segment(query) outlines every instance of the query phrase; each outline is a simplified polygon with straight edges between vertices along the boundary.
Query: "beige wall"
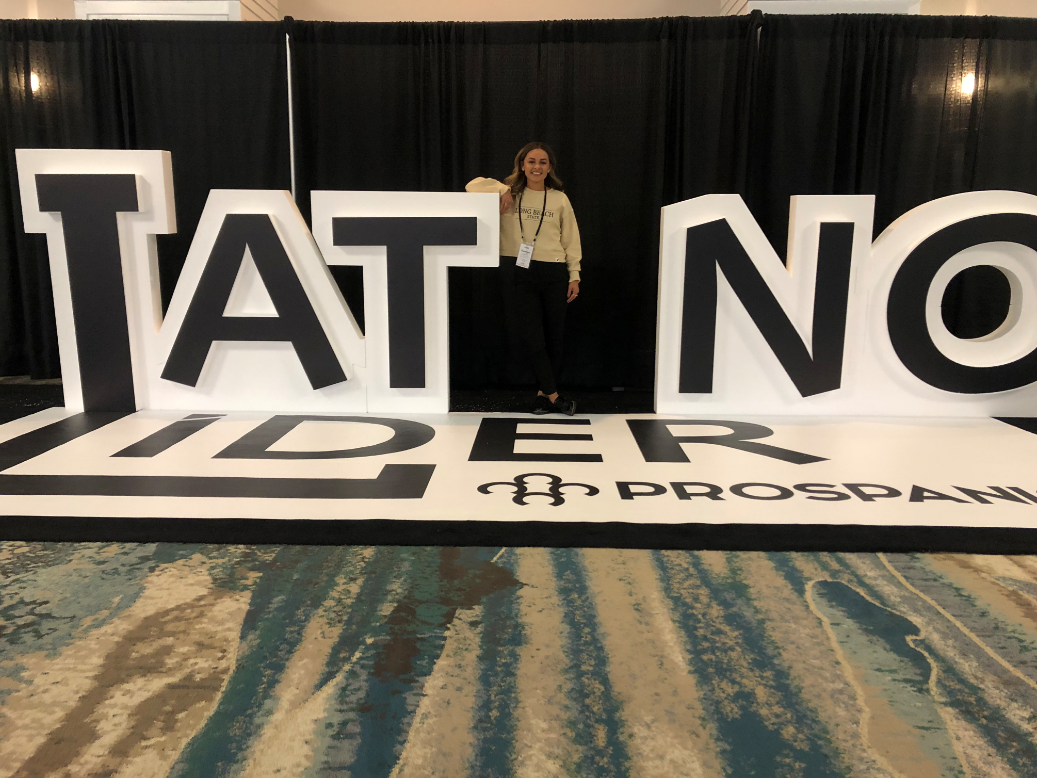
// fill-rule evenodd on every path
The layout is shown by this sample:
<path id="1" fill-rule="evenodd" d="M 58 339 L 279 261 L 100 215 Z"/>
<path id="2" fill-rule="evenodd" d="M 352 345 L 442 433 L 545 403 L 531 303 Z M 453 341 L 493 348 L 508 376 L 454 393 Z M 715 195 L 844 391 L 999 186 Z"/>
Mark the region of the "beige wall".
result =
<path id="1" fill-rule="evenodd" d="M 419 0 L 280 0 L 281 13 L 300 19 L 338 21 L 419 21 L 452 20 L 487 21 L 580 18 L 639 18 L 661 16 L 703 16 L 719 14 L 724 0 L 521 0 L 442 0 L 435 2 Z M 922 0 L 922 13 L 940 15 L 991 15 L 1037 17 L 1037 0 Z"/>
<path id="2" fill-rule="evenodd" d="M 15 19 L 19 18 L 48 19 L 74 18 L 74 0 L 0 0 L 0 18 Z"/>
<path id="3" fill-rule="evenodd" d="M 1026 17 L 1037 18 L 1037 0 L 922 0 L 922 12 L 931 15 L 988 15 Z"/>
<path id="4" fill-rule="evenodd" d="M 338 21 L 431 21 L 450 20 L 485 21 L 608 18 L 642 18 L 662 16 L 692 16 L 719 15 L 722 0 L 442 0 L 435 2 L 422 0 L 280 0 L 281 13 L 300 19 Z"/>
<path id="5" fill-rule="evenodd" d="M 280 0 L 280 13 L 300 19 L 337 21 L 452 20 L 492 21 L 561 18 L 625 18 L 686 15 L 691 16 L 717 15 L 723 0 L 520 0 L 443 0 L 439 2 L 422 0 Z M 1019 16 L 1037 18 L 1037 0 L 922 0 L 922 12 L 926 14 Z M 74 0 L 0 0 L 0 18 L 74 18 Z"/>

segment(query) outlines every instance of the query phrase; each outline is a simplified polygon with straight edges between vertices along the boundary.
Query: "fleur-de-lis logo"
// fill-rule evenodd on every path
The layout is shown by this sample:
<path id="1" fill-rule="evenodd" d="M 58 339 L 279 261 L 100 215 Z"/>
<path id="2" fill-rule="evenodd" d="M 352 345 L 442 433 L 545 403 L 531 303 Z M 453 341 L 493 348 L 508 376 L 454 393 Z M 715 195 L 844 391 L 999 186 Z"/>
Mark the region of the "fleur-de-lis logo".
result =
<path id="1" fill-rule="evenodd" d="M 491 494 L 491 487 L 498 486 L 514 487 L 513 502 L 519 505 L 528 505 L 526 498 L 532 496 L 541 496 L 551 498 L 550 506 L 558 506 L 563 504 L 565 500 L 562 490 L 567 487 L 581 487 L 585 489 L 587 497 L 599 494 L 599 490 L 596 486 L 580 483 L 563 483 L 561 478 L 552 474 L 542 473 L 528 473 L 517 476 L 512 482 L 495 482 L 484 484 L 478 487 L 479 492 L 485 494 Z M 527 485 L 527 480 L 532 477 L 541 477 L 547 479 L 550 484 L 545 491 L 531 491 Z"/>

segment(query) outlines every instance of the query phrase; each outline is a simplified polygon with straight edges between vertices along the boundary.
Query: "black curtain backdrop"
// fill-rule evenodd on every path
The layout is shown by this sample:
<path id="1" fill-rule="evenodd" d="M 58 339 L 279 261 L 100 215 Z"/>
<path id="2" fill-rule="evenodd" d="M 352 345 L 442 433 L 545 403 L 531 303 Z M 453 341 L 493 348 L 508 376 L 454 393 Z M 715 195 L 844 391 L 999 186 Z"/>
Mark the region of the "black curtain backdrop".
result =
<path id="1" fill-rule="evenodd" d="M 661 205 L 705 193 L 743 191 L 749 78 L 758 16 L 725 18 L 482 24 L 357 24 L 297 23 L 292 25 L 298 197 L 305 210 L 313 189 L 462 190 L 466 182 L 479 175 L 502 179 L 510 173 L 515 152 L 530 139 L 551 144 L 578 220 L 584 252 L 582 294 L 567 316 L 565 381 L 570 385 L 650 387 L 654 373 L 659 211 Z M 485 388 L 533 380 L 521 360 L 509 359 L 496 269 L 457 269 L 450 272 L 451 382 L 456 388 Z M 350 306 L 360 305 L 360 275 L 338 272 Z"/>
<path id="2" fill-rule="evenodd" d="M 964 191 L 1006 189 L 1037 194 L 1037 20 L 976 17 L 840 15 L 836 16 L 768 16 L 762 27 L 752 114 L 752 149 L 747 202 L 780 254 L 784 256 L 791 194 L 876 194 L 875 236 L 906 211 L 931 200 Z M 1007 310 L 1008 280 L 993 268 L 975 268 L 955 278 L 944 299 L 944 318 L 951 330 L 963 338 L 984 335 L 1001 323 Z M 974 92 L 962 90 L 964 77 L 974 77 Z"/>
<path id="3" fill-rule="evenodd" d="M 475 175 L 506 176 L 516 149 L 532 138 L 552 144 L 579 220 L 585 251 L 583 294 L 569 312 L 567 385 L 651 387 L 654 373 L 659 207 L 711 191 L 741 193 L 781 255 L 785 249 L 790 194 L 877 194 L 876 231 L 914 206 L 940 196 L 981 188 L 1037 192 L 1037 20 L 866 15 L 793 17 L 757 15 L 733 18 L 482 24 L 441 24 L 0 22 L 0 374 L 57 375 L 58 364 L 44 240 L 22 233 L 13 152 L 19 146 L 170 149 L 174 156 L 179 235 L 159 239 L 164 299 L 173 287 L 209 188 L 289 188 L 285 32 L 291 36 L 298 200 L 306 215 L 312 189 L 459 191 Z M 531 379 L 508 356 L 493 269 L 456 269 L 451 272 L 451 378 L 457 388 L 508 386 Z M 961 336 L 987 332 L 1003 309 L 1004 279 L 979 271 L 958 278 L 945 299 L 945 318 Z M 362 318 L 362 294 L 357 269 L 334 269 L 347 299 Z M 966 74 L 976 76 L 971 95 L 960 88 Z M 40 90 L 32 95 L 29 73 L 39 74 Z"/>
<path id="4" fill-rule="evenodd" d="M 56 21 L 0 21 L 0 375 L 28 374 L 39 379 L 59 376 L 58 354 L 45 237 L 24 234 L 13 149 L 25 147 L 135 149 L 160 149 L 172 152 L 178 234 L 158 238 L 163 305 L 168 303 L 210 188 L 291 188 L 288 128 L 286 44 L 284 28 L 276 24 L 180 22 Z M 40 85 L 35 93 L 31 90 L 33 72 Z"/>

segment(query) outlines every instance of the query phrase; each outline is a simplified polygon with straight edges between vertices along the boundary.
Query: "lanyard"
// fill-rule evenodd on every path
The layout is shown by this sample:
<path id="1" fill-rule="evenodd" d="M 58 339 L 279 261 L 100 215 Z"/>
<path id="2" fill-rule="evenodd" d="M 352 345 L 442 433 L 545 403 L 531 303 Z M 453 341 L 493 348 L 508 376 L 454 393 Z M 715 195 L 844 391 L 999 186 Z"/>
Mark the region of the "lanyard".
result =
<path id="1" fill-rule="evenodd" d="M 545 185 L 544 202 L 541 213 L 540 221 L 536 233 L 533 238 L 534 245 L 541 229 L 546 211 L 547 189 Z M 524 242 L 522 223 L 522 213 L 521 206 L 525 188 L 521 191 L 518 204 L 518 214 L 520 225 L 520 242 Z"/>

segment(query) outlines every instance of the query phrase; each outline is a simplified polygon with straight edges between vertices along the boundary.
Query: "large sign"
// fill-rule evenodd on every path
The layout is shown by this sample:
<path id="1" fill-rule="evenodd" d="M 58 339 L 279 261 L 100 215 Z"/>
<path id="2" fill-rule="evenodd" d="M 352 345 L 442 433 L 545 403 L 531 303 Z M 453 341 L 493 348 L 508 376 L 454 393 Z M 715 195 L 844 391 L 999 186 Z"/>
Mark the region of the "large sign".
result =
<path id="1" fill-rule="evenodd" d="M 213 190 L 208 199 L 166 314 L 161 311 L 155 235 L 176 232 L 170 154 L 159 151 L 17 150 L 25 230 L 47 234 L 66 406 L 75 410 L 132 411 L 138 409 L 319 411 L 433 413 L 449 409 L 447 267 L 498 265 L 498 202 L 493 195 L 460 193 L 314 192 L 312 235 L 287 191 Z M 328 264 L 363 265 L 366 333 L 362 333 L 331 276 Z"/>
<path id="2" fill-rule="evenodd" d="M 71 414 L 63 409 L 52 409 L 0 426 L 0 512 L 6 515 L 341 520 L 372 519 L 515 522 L 530 520 L 573 523 L 839 525 L 1037 528 L 1037 489 L 1031 464 L 1037 459 L 1037 438 L 1026 420 L 963 419 L 958 421 L 781 418 L 772 420 L 693 419 L 645 415 L 536 418 L 528 415 L 185 414 L 161 412 Z"/>
<path id="3" fill-rule="evenodd" d="M 496 197 L 463 193 L 314 192 L 312 235 L 287 192 L 212 190 L 167 313 L 161 314 L 154 235 L 175 231 L 170 155 L 159 151 L 18 150 L 18 169 L 26 231 L 47 234 L 67 407 L 76 410 L 130 411 L 137 410 L 434 413 L 448 409 L 447 267 L 497 265 L 498 217 Z M 1013 192 L 978 192 L 946 197 L 911 210 L 872 243 L 873 197 L 860 196 L 794 197 L 787 264 L 782 263 L 738 195 L 712 195 L 667 206 L 662 215 L 656 390 L 656 412 L 672 414 L 1027 416 L 1037 409 L 1037 197 Z M 984 338 L 957 339 L 944 325 L 940 310 L 944 291 L 954 275 L 976 264 L 997 267 L 1008 279 L 1013 300 L 1004 323 Z M 332 264 L 363 265 L 367 333 L 362 334 L 328 271 Z"/>
<path id="4" fill-rule="evenodd" d="M 792 198 L 787 267 L 782 263 L 738 195 L 710 195 L 663 208 L 662 220 L 656 389 L 656 411 L 661 413 L 937 416 L 1032 415 L 1037 406 L 1037 196 L 1002 191 L 959 194 L 922 205 L 897 220 L 872 244 L 873 200 L 872 196 L 809 196 Z M 956 338 L 944 324 L 940 307 L 948 284 L 957 273 L 976 265 L 994 266 L 1009 279 L 1012 300 L 1006 320 L 993 332 L 976 340 Z"/>

